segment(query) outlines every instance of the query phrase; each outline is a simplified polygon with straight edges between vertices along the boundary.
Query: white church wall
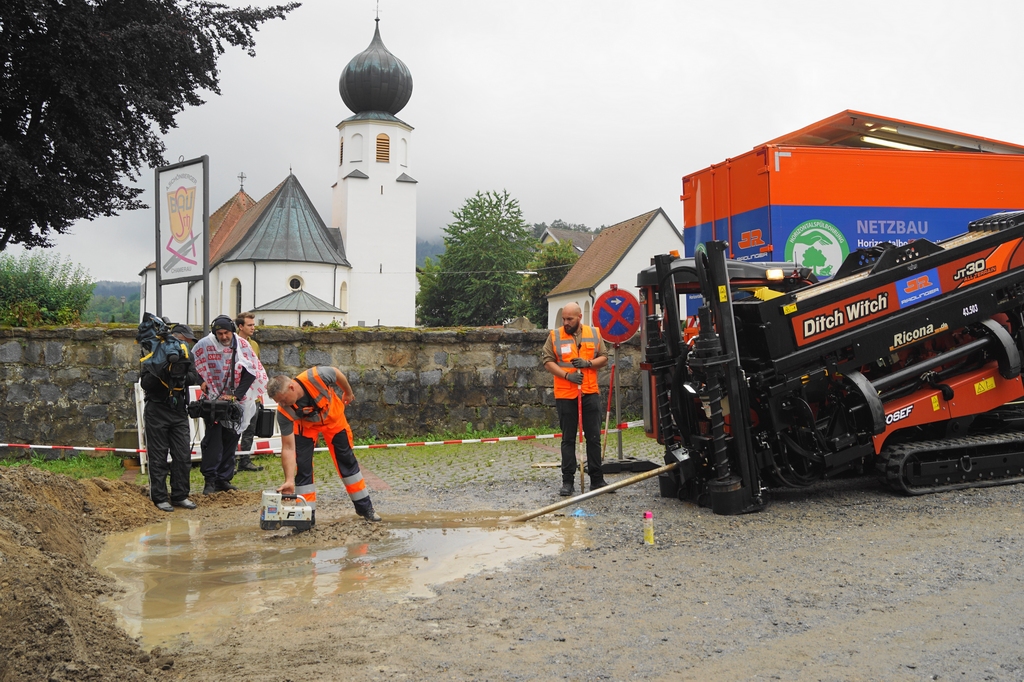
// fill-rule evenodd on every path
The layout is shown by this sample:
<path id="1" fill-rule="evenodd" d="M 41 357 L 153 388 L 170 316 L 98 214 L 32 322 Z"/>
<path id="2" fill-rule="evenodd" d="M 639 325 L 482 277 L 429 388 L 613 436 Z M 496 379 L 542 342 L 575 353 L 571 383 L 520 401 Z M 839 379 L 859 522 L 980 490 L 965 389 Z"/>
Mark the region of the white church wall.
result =
<path id="1" fill-rule="evenodd" d="M 341 228 L 344 237 L 347 257 L 351 265 L 348 325 L 415 326 L 415 289 L 416 183 L 395 182 L 401 174 L 409 171 L 410 131 L 399 124 L 375 121 L 354 121 L 340 125 L 340 134 L 345 136 L 346 157 L 339 168 L 338 182 L 334 190 L 332 225 Z M 387 162 L 376 161 L 376 141 L 381 132 L 389 136 L 389 157 Z M 365 143 L 349 142 L 357 136 L 375 143 L 356 159 L 347 153 L 348 145 L 365 147 Z M 368 178 L 344 178 L 355 169 L 362 171 Z"/>
<path id="2" fill-rule="evenodd" d="M 188 305 L 188 299 L 187 282 L 163 285 L 162 314 L 174 322 L 180 322 L 185 321 L 185 316 Z M 155 269 L 146 269 L 142 277 L 142 286 L 145 292 L 145 297 L 140 311 L 140 315 L 145 312 L 156 313 L 157 309 L 157 297 L 156 274 Z"/>

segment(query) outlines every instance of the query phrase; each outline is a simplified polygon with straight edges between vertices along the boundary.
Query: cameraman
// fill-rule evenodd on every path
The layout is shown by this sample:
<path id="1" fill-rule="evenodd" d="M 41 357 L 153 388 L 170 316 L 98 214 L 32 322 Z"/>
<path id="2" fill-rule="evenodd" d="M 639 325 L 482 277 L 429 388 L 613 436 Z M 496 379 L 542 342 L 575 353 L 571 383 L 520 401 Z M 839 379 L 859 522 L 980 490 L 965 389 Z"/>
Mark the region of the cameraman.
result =
<path id="1" fill-rule="evenodd" d="M 193 349 L 196 368 L 203 381 L 202 387 L 207 399 L 216 400 L 219 411 L 214 417 L 204 416 L 206 432 L 201 444 L 202 454 L 201 471 L 205 479 L 204 494 L 237 489 L 231 482 L 235 471 L 235 454 L 239 439 L 257 409 L 256 399 L 265 389 L 267 378 L 264 368 L 248 342 L 235 334 L 236 326 L 230 317 L 222 315 L 214 319 L 211 325 L 211 333 L 199 341 Z M 235 403 L 235 414 L 223 418 L 230 403 Z"/>
<path id="2" fill-rule="evenodd" d="M 166 363 L 156 370 L 143 363 L 140 382 L 145 394 L 144 420 L 146 437 L 150 496 L 157 508 L 166 512 L 173 512 L 173 506 L 193 510 L 197 505 L 188 498 L 190 487 L 189 479 L 191 459 L 190 432 L 186 408 L 188 401 L 188 386 L 199 384 L 202 380 L 191 365 L 183 376 L 175 370 L 174 363 Z M 189 325 L 180 324 L 172 326 L 171 333 L 178 341 L 196 342 L 195 336 Z M 169 472 L 172 492 L 169 499 L 166 481 Z M 168 452 L 172 461 L 168 465 Z"/>

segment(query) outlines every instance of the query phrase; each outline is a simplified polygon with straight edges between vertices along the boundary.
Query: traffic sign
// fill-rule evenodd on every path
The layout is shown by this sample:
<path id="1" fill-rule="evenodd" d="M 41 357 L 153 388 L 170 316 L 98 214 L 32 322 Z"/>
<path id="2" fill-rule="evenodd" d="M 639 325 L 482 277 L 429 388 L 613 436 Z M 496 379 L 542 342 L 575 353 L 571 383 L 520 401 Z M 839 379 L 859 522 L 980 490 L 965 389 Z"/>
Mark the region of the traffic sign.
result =
<path id="1" fill-rule="evenodd" d="M 611 289 L 603 293 L 596 301 L 593 310 L 593 324 L 599 328 L 605 341 L 615 344 L 623 343 L 633 337 L 639 328 L 641 318 L 639 302 L 633 295 L 612 285 Z"/>

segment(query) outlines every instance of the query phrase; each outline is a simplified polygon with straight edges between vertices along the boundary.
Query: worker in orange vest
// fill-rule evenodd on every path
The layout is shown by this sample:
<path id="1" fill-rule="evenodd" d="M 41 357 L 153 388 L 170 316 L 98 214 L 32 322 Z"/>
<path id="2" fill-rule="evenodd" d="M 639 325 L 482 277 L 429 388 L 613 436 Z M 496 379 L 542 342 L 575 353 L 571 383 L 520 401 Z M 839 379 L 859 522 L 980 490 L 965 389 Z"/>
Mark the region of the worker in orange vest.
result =
<path id="1" fill-rule="evenodd" d="M 346 377 L 337 367 L 319 366 L 307 370 L 294 379 L 284 375 L 275 376 L 267 385 L 267 393 L 278 405 L 277 419 L 282 439 L 281 462 L 286 481 L 276 491 L 286 494 L 300 494 L 316 510 L 316 487 L 313 475 L 313 454 L 317 437 L 322 434 L 341 479 L 358 515 L 369 521 L 380 521 L 381 517 L 374 510 L 367 487 L 352 448 L 351 429 L 345 416 L 345 407 L 354 400 L 354 393 Z"/>
<path id="2" fill-rule="evenodd" d="M 562 484 L 559 493 L 562 497 L 574 494 L 574 474 L 577 469 L 576 444 L 580 412 L 586 442 L 587 464 L 592 490 L 607 486 L 601 467 L 600 421 L 601 408 L 597 375 L 599 369 L 608 364 L 608 357 L 598 329 L 582 324 L 582 314 L 578 303 L 568 303 L 562 310 L 562 326 L 552 331 L 542 351 L 542 359 L 545 369 L 554 376 L 554 393 L 562 436 L 561 445 Z"/>

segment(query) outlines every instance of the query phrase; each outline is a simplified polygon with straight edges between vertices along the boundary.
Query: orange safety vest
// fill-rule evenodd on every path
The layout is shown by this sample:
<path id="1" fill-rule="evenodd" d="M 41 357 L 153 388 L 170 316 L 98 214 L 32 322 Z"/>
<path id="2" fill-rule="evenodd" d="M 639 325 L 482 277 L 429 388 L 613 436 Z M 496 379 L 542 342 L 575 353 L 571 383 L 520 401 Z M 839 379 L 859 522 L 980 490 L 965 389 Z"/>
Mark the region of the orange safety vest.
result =
<path id="1" fill-rule="evenodd" d="M 298 418 L 294 417 L 279 404 L 278 411 L 293 422 L 295 432 L 315 439 L 317 433 L 335 434 L 347 429 L 351 440 L 351 430 L 346 418 L 344 402 L 334 389 L 328 386 L 315 367 L 300 373 L 296 378 L 316 404 L 315 408 L 297 408 L 293 405 L 289 406 Z"/>
<path id="2" fill-rule="evenodd" d="M 566 334 L 562 326 L 551 331 L 550 340 L 558 366 L 568 373 L 583 371 L 582 393 L 587 394 L 594 394 L 599 392 L 597 377 L 597 370 L 593 368 L 585 368 L 578 370 L 572 366 L 571 360 L 578 357 L 587 360 L 592 360 L 596 357 L 600 336 L 596 329 L 582 324 L 580 344 L 577 349 L 573 336 Z M 554 376 L 554 393 L 556 399 L 576 399 L 579 392 L 579 386 L 559 376 Z"/>

